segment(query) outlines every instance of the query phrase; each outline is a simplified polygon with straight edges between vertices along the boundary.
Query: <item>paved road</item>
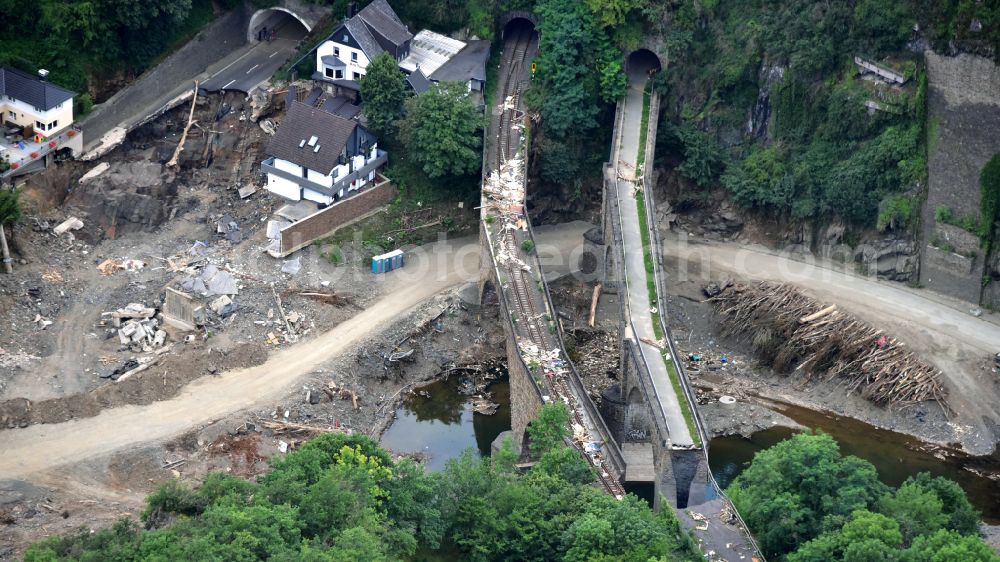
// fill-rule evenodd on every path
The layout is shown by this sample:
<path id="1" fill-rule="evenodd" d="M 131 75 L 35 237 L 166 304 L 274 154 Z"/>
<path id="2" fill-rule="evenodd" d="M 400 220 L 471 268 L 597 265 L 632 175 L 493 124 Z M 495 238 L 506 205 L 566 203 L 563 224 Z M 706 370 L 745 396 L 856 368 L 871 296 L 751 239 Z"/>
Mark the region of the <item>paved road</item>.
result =
<path id="1" fill-rule="evenodd" d="M 409 311 L 442 291 L 479 279 L 479 240 L 467 238 L 433 244 L 410 252 L 407 266 L 380 278 L 384 284 L 383 297 L 355 316 L 316 338 L 276 352 L 262 365 L 225 373 L 216 377 L 204 377 L 189 384 L 174 398 L 141 406 L 134 405 L 105 410 L 97 416 L 56 424 L 36 425 L 23 429 L 0 432 L 0 479 L 18 479 L 52 468 L 147 443 L 169 439 L 190 429 L 280 396 L 319 365 L 349 350 L 360 341 L 402 317 Z M 581 244 L 573 233 L 583 231 L 582 225 L 572 223 L 567 227 L 569 235 L 561 230 L 550 230 L 539 241 L 547 252 L 572 255 Z"/>
<path id="2" fill-rule="evenodd" d="M 640 223 L 634 192 L 636 187 L 628 181 L 618 180 L 617 195 L 621 217 L 629 309 L 635 337 L 649 371 L 659 404 L 665 418 L 671 444 L 680 447 L 689 447 L 695 444 L 683 416 L 678 397 L 674 391 L 664 358 L 658 348 L 641 342 L 640 338 L 657 339 L 654 332 L 644 259 L 641 231 L 647 225 Z M 629 75 L 629 88 L 625 100 L 623 119 L 620 130 L 619 165 L 622 175 L 631 176 L 637 161 L 643 99 L 643 89 L 648 78 L 640 67 Z"/>
<path id="3" fill-rule="evenodd" d="M 296 51 L 298 40 L 284 38 L 280 38 L 273 41 L 258 43 L 244 53 L 236 60 L 217 72 L 200 87 L 209 93 L 221 90 L 247 92 L 269 79 Z"/>
<path id="4" fill-rule="evenodd" d="M 195 79 L 203 79 L 225 67 L 251 49 L 246 40 L 248 17 L 240 8 L 223 15 L 198 34 L 195 38 L 142 75 L 134 82 L 95 108 L 78 122 L 84 132 L 84 153 L 100 143 L 100 138 L 118 126 L 129 128 L 189 88 Z"/>

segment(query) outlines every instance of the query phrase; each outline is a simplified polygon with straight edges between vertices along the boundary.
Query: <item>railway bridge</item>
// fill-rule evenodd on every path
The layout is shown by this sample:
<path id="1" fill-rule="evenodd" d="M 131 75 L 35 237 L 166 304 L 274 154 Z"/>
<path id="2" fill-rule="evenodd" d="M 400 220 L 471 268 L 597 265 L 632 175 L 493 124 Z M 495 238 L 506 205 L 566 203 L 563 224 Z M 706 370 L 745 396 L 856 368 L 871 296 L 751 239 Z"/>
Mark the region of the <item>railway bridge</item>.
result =
<path id="1" fill-rule="evenodd" d="M 480 300 L 498 303 L 505 335 L 511 386 L 512 430 L 516 446 L 523 452 L 530 446 L 527 429 L 543 404 L 558 401 L 567 405 L 571 414 L 572 443 L 595 469 L 606 492 L 621 497 L 628 483 L 653 484 L 655 508 L 664 501 L 681 513 L 695 511 L 711 520 L 707 533 L 700 522 L 681 516 L 681 522 L 696 530 L 707 548 L 739 557 L 760 554 L 737 514 L 712 477 L 707 460 L 707 443 L 694 400 L 665 322 L 662 255 L 654 223 L 653 175 L 643 172 L 643 161 L 653 161 L 659 98 L 646 87 L 650 77 L 660 66 L 659 57 L 644 49 L 628 56 L 629 91 L 618 104 L 610 160 L 604 167 L 605 185 L 602 207 L 602 240 L 580 241 L 594 270 L 603 275 L 602 284 L 619 294 L 621 305 L 620 337 L 622 382 L 620 406 L 600 414 L 565 351 L 562 330 L 536 253 L 525 199 L 531 123 L 524 110 L 523 97 L 531 78 L 531 62 L 538 50 L 534 16 L 514 12 L 501 18 L 503 46 L 496 96 L 485 135 L 480 230 Z"/>

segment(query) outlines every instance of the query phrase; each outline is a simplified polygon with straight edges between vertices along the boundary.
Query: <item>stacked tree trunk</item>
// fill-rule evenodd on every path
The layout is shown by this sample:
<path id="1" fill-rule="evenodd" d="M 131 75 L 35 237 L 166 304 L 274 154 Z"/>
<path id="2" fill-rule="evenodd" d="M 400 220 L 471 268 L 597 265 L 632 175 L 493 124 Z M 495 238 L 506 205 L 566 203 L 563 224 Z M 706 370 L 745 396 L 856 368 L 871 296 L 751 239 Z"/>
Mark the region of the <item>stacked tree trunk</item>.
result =
<path id="1" fill-rule="evenodd" d="M 896 405 L 929 400 L 936 400 L 947 410 L 944 389 L 938 381 L 939 372 L 907 350 L 901 342 L 837 309 L 835 305 L 827 307 L 787 285 L 764 282 L 753 286 L 734 285 L 712 298 L 728 333 L 752 342 L 763 360 L 778 371 L 796 373 L 810 377 L 815 374 L 842 381 L 848 389 L 879 405 Z"/>

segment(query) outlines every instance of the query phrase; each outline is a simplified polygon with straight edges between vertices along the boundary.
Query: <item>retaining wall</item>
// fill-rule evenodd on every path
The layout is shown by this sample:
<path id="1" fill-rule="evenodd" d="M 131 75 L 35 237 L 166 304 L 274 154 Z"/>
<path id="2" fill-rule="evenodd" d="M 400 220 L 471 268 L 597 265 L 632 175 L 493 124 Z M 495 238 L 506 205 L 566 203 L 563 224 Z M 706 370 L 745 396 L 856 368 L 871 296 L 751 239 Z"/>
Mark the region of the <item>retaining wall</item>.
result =
<path id="1" fill-rule="evenodd" d="M 342 200 L 284 228 L 280 232 L 278 256 L 285 256 L 306 246 L 318 239 L 328 236 L 340 228 L 367 216 L 395 199 L 397 192 L 395 185 L 383 177 L 381 182 L 374 186 Z"/>

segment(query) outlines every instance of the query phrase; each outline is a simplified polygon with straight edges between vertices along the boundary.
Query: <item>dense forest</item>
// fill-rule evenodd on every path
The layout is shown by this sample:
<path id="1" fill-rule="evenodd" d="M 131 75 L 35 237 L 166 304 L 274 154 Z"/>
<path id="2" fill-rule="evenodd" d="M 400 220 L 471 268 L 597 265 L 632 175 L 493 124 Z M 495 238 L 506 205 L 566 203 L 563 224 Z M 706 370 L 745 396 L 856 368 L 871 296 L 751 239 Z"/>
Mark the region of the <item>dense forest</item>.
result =
<path id="1" fill-rule="evenodd" d="M 701 556 L 670 510 L 654 513 L 645 502 L 631 495 L 621 502 L 601 492 L 589 467 L 576 451 L 564 445 L 569 413 L 561 406 L 547 406 L 531 431 L 533 452 L 540 461 L 525 474 L 514 469 L 515 456 L 505 449 L 491 459 L 480 460 L 471 450 L 438 473 L 429 473 L 410 460 L 395 461 L 367 437 L 327 434 L 272 462 L 270 471 L 253 483 L 219 473 L 209 475 L 196 490 L 171 481 L 149 496 L 142 527 L 126 519 L 104 530 L 45 540 L 28 548 L 26 562 L 73 560 L 104 562 L 200 560 L 228 561 L 270 560 L 343 562 L 405 560 L 532 560 L 668 562 L 701 560 Z"/>

